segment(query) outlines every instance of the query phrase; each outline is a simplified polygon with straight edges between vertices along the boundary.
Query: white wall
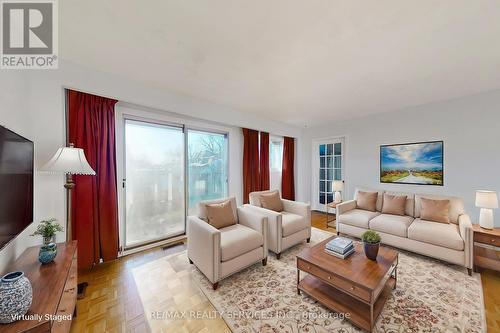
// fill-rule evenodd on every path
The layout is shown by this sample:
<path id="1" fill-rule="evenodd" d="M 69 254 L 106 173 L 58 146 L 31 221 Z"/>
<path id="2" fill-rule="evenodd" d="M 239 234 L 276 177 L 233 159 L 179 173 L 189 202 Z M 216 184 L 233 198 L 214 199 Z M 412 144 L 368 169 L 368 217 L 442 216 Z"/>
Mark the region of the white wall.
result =
<path id="1" fill-rule="evenodd" d="M 477 222 L 480 210 L 474 206 L 475 189 L 488 189 L 500 192 L 500 90 L 473 96 L 411 108 L 403 111 L 386 113 L 304 130 L 300 148 L 302 156 L 311 156 L 312 139 L 325 137 L 346 136 L 346 177 L 347 197 L 352 198 L 355 186 L 366 186 L 376 188 L 424 193 L 436 193 L 460 196 L 465 200 L 467 212 L 471 214 L 472 219 Z M 380 184 L 379 179 L 379 145 L 424 141 L 444 140 L 444 186 L 401 185 L 395 184 Z M 305 158 L 300 161 L 301 172 L 306 176 L 299 177 L 300 187 L 304 190 L 305 200 L 311 200 L 311 158 Z M 500 226 L 500 211 L 495 210 L 496 226 Z"/>
<path id="2" fill-rule="evenodd" d="M 267 131 L 273 134 L 300 137 L 301 129 L 270 120 L 256 118 L 246 113 L 195 98 L 163 91 L 128 81 L 118 77 L 87 69 L 77 65 L 62 61 L 58 70 L 5 71 L 0 72 L 0 123 L 12 130 L 35 141 L 35 170 L 50 158 L 57 148 L 65 144 L 64 88 L 70 88 L 112 98 L 153 109 L 171 112 L 184 116 L 213 121 L 227 126 L 252 128 Z M 38 221 L 47 217 L 54 217 L 65 224 L 65 194 L 63 186 L 64 180 L 63 175 L 51 175 L 35 173 L 35 182 L 34 220 Z M 40 243 L 40 239 L 27 236 L 33 231 L 34 223 L 0 252 L 0 272 L 4 271 L 8 263 L 17 257 L 28 246 Z M 64 234 L 59 234 L 58 241 L 64 241 Z M 230 193 L 240 197 L 240 193 Z M 235 176 L 242 176 L 237 172 Z"/>

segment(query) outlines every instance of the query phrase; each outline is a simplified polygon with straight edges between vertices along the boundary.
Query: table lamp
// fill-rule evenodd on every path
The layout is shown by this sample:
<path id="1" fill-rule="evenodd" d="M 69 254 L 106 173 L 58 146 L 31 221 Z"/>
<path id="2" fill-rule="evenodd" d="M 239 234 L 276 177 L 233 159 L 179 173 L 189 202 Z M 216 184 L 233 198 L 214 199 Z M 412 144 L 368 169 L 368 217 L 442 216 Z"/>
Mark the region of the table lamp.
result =
<path id="1" fill-rule="evenodd" d="M 494 225 L 493 210 L 494 209 L 498 208 L 498 202 L 497 193 L 493 191 L 488 191 L 480 190 L 476 192 L 476 198 L 475 203 L 476 207 L 481 207 L 480 214 L 480 219 L 479 223 L 482 228 L 493 229 Z"/>
<path id="2" fill-rule="evenodd" d="M 71 191 L 75 186 L 73 179 L 73 175 L 95 175 L 96 173 L 89 164 L 85 156 L 83 149 L 79 148 L 74 148 L 74 144 L 69 144 L 69 147 L 63 147 L 59 148 L 52 158 L 44 165 L 40 169 L 40 171 L 55 173 L 61 173 L 66 174 L 66 182 L 64 185 L 67 191 L 67 216 L 66 237 L 66 241 L 72 240 L 71 220 L 72 202 L 71 203 L 72 198 Z"/>
<path id="3" fill-rule="evenodd" d="M 335 197 L 334 202 L 338 204 L 338 203 L 342 202 L 342 197 L 341 193 L 344 189 L 344 181 L 340 180 L 334 180 L 332 184 L 333 191 L 335 192 Z"/>

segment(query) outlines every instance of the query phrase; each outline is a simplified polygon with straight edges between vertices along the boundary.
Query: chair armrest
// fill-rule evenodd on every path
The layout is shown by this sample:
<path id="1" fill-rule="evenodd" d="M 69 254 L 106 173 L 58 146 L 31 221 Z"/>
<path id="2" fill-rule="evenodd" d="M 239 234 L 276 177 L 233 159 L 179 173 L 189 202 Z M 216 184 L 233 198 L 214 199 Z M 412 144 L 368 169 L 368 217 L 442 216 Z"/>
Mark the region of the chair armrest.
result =
<path id="1" fill-rule="evenodd" d="M 461 236 L 464 241 L 465 263 L 465 267 L 469 268 L 473 268 L 473 232 L 471 220 L 469 214 L 461 214 L 458 219 L 459 225 L 459 231 Z"/>
<path id="2" fill-rule="evenodd" d="M 188 256 L 212 283 L 218 282 L 220 258 L 220 231 L 204 221 L 195 216 L 188 216 L 187 223 L 187 244 Z"/>
<path id="3" fill-rule="evenodd" d="M 267 257 L 267 245 L 268 223 L 268 218 L 265 216 L 247 207 L 238 207 L 237 209 L 238 215 L 238 219 L 240 224 L 248 227 L 258 232 L 263 235 L 264 249 L 264 253 Z"/>
<path id="4" fill-rule="evenodd" d="M 243 207 L 252 211 L 267 218 L 268 231 L 267 236 L 268 242 L 268 246 L 270 250 L 276 253 L 281 253 L 282 231 L 282 214 L 274 211 L 251 205 L 245 204 Z"/>
<path id="5" fill-rule="evenodd" d="M 283 207 L 284 211 L 302 216 L 305 217 L 310 223 L 310 217 L 311 213 L 310 204 L 301 202 L 293 201 L 285 199 L 282 199 Z"/>
<path id="6" fill-rule="evenodd" d="M 336 214 L 337 216 L 347 212 L 348 211 L 349 211 L 356 208 L 356 201 L 354 200 L 350 200 L 341 203 L 336 206 Z"/>

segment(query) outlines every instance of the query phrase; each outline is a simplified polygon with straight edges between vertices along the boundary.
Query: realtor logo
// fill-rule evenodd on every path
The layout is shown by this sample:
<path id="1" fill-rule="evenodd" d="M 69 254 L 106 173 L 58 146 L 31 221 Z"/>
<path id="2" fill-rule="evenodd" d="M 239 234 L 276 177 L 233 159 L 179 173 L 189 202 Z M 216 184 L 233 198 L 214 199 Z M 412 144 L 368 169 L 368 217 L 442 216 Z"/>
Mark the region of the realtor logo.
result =
<path id="1" fill-rule="evenodd" d="M 57 49 L 57 4 L 56 0 L 31 1 L 13 0 L 1 0 L 1 7 L 2 29 L 1 36 L 2 40 L 1 43 L 2 47 L 0 68 L 4 69 L 56 69 L 58 64 Z"/>

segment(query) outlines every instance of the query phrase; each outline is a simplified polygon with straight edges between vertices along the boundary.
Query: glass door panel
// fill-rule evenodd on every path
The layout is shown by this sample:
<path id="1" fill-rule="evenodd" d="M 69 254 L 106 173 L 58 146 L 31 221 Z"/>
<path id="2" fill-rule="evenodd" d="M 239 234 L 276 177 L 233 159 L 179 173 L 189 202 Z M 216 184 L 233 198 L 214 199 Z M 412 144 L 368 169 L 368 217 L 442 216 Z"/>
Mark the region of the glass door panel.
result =
<path id="1" fill-rule="evenodd" d="M 185 197 L 184 174 L 184 135 L 183 128 L 126 119 L 125 126 L 125 247 L 131 247 L 152 242 L 185 233 Z"/>
<path id="2" fill-rule="evenodd" d="M 328 142 L 318 144 L 318 151 L 319 178 L 317 179 L 318 183 L 316 198 L 316 208 L 323 211 L 326 204 L 333 202 L 334 198 L 334 193 L 332 185 L 334 180 L 343 180 L 342 169 L 343 169 L 342 162 L 342 142 Z"/>
<path id="3" fill-rule="evenodd" d="M 199 201 L 217 199 L 227 197 L 228 193 L 227 186 L 227 179 L 228 159 L 227 154 L 228 144 L 227 135 L 218 133 L 194 130 L 188 130 L 188 147 L 187 151 L 188 157 L 187 163 L 188 167 L 188 190 L 188 215 L 194 215 L 197 211 L 197 205 Z"/>

